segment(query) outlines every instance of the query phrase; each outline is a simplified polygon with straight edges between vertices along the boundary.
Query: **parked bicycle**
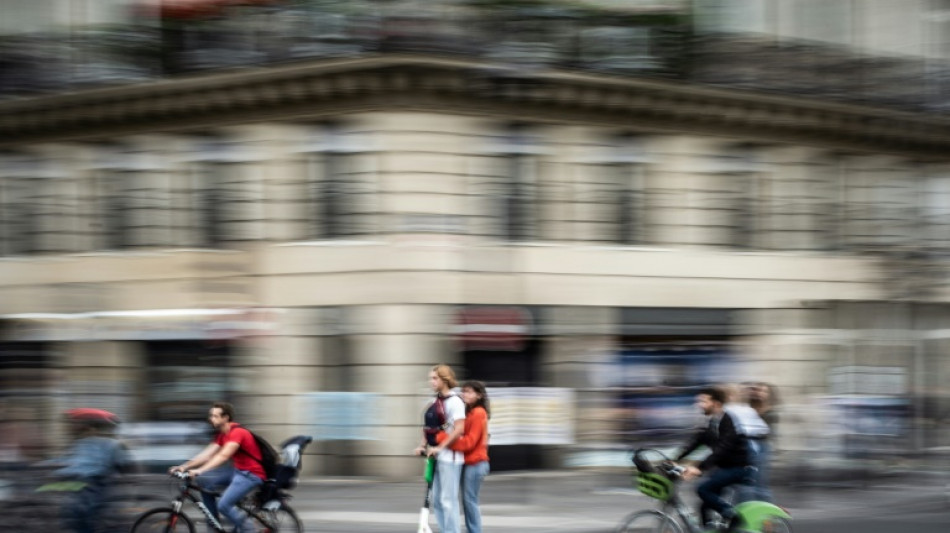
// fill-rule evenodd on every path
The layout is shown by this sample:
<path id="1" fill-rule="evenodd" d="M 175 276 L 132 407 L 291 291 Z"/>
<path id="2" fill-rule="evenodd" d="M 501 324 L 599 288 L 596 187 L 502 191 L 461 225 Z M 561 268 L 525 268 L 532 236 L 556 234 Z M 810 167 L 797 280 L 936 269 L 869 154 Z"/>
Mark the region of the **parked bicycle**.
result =
<path id="1" fill-rule="evenodd" d="M 201 493 L 219 495 L 219 493 L 205 490 L 194 484 L 191 477 L 182 472 L 176 472 L 170 475 L 180 480 L 179 493 L 170 506 L 148 510 L 138 518 L 129 533 L 171 533 L 180 532 L 195 533 L 194 521 L 185 513 L 185 503 L 189 502 L 200 510 L 215 532 L 222 533 L 228 532 L 217 518 L 213 516 L 201 499 Z M 287 504 L 290 494 L 283 490 L 269 491 L 273 496 L 262 502 L 263 487 L 242 500 L 239 507 L 252 518 L 260 531 L 264 533 L 304 533 L 303 526 L 294 510 Z"/>
<path id="2" fill-rule="evenodd" d="M 684 470 L 659 451 L 648 449 L 640 449 L 635 452 L 633 460 L 638 470 L 636 478 L 639 491 L 652 498 L 659 500 L 662 504 L 661 508 L 638 511 L 628 515 L 617 529 L 617 533 L 709 533 L 719 531 L 717 528 L 707 529 L 702 525 L 696 514 L 679 496 L 677 488 Z M 781 508 L 765 501 L 749 501 L 738 504 L 735 508 L 740 520 L 740 531 L 756 533 L 791 533 L 791 516 Z"/>

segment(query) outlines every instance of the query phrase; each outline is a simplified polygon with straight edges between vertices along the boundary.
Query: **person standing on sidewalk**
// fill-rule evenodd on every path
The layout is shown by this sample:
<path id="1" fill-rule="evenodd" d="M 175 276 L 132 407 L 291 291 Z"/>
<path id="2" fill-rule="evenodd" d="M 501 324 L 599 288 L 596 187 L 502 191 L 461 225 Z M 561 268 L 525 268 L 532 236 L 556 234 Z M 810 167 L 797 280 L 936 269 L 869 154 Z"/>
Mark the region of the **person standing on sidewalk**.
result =
<path id="1" fill-rule="evenodd" d="M 215 502 L 215 495 L 202 493 L 203 502 L 215 518 L 219 518 L 218 509 L 234 524 L 236 532 L 247 533 L 254 530 L 254 526 L 248 523 L 247 515 L 237 506 L 243 497 L 262 484 L 267 477 L 260 461 L 262 453 L 251 433 L 233 420 L 235 410 L 231 404 L 220 402 L 213 404 L 209 411 L 209 420 L 216 433 L 213 441 L 201 452 L 193 458 L 180 465 L 172 467 L 169 472 L 186 472 L 193 477 L 201 488 L 213 491 L 223 490 L 219 501 Z"/>
<path id="2" fill-rule="evenodd" d="M 421 445 L 414 450 L 416 455 L 425 455 L 436 458 L 436 470 L 433 482 L 433 508 L 440 533 L 460 533 L 459 490 L 464 459 L 464 454 L 449 448 L 464 432 L 466 414 L 464 403 L 453 390 L 457 384 L 454 373 L 448 365 L 440 364 L 432 368 L 429 373 L 429 383 L 436 396 L 426 410 L 424 436 Z M 448 436 L 439 444 L 437 437 L 439 431 L 445 431 Z"/>
<path id="3" fill-rule="evenodd" d="M 467 533 L 482 533 L 481 516 L 479 505 L 479 493 L 483 481 L 490 471 L 488 452 L 488 419 L 490 415 L 489 401 L 484 383 L 477 381 L 466 381 L 461 386 L 461 395 L 466 408 L 465 431 L 451 446 L 451 450 L 464 452 L 464 465 L 462 473 L 462 499 Z M 447 434 L 443 432 L 438 436 L 440 444 L 446 439 Z"/>

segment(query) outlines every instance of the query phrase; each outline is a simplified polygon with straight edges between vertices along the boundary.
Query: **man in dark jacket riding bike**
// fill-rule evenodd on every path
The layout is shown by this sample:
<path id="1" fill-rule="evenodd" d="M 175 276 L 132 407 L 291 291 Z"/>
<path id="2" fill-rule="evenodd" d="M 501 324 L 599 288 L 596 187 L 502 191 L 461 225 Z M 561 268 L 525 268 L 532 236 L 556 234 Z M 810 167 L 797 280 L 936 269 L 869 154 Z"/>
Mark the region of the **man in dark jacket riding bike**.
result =
<path id="1" fill-rule="evenodd" d="M 709 419 L 707 425 L 695 434 L 675 460 L 679 462 L 703 444 L 711 450 L 711 454 L 695 466 L 685 466 L 683 478 L 689 480 L 705 475 L 707 479 L 698 486 L 697 493 L 702 502 L 700 509 L 700 515 L 705 522 L 709 520 L 708 513 L 710 509 L 716 512 L 729 523 L 727 531 L 734 531 L 738 526 L 738 517 L 734 507 L 720 496 L 724 489 L 731 485 L 750 482 L 754 473 L 753 459 L 747 438 L 740 430 L 739 423 L 723 407 L 727 399 L 726 391 L 722 388 L 713 386 L 702 390 L 696 397 L 696 404 Z"/>

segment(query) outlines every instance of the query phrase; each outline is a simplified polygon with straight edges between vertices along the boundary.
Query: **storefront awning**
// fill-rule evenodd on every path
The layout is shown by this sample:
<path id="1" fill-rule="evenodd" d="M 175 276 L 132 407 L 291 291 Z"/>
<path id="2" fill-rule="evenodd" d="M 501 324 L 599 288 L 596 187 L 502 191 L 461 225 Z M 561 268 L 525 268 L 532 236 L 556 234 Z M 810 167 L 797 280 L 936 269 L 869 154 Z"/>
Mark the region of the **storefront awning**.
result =
<path id="1" fill-rule="evenodd" d="M 282 310 L 267 308 L 249 308 L 245 309 L 171 309 L 108 311 L 84 313 L 28 313 L 0 315 L 3 341 L 64 341 L 229 339 L 272 334 L 275 328 L 275 317 Z"/>

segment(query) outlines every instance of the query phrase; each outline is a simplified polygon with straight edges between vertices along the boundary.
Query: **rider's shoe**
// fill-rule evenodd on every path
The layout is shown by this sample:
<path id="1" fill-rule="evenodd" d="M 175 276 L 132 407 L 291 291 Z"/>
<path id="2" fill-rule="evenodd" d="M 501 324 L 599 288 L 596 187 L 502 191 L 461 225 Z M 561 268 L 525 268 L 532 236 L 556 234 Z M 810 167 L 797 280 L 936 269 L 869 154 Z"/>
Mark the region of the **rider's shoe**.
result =
<path id="1" fill-rule="evenodd" d="M 735 533 L 740 531 L 740 525 L 741 519 L 739 515 L 735 513 L 730 519 L 727 526 L 723 531 L 726 533 Z"/>

